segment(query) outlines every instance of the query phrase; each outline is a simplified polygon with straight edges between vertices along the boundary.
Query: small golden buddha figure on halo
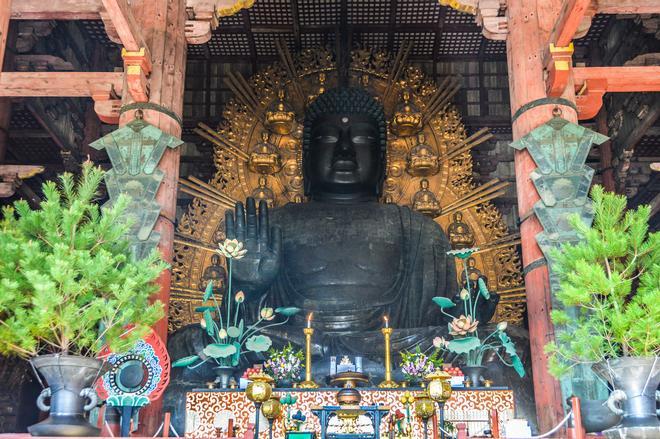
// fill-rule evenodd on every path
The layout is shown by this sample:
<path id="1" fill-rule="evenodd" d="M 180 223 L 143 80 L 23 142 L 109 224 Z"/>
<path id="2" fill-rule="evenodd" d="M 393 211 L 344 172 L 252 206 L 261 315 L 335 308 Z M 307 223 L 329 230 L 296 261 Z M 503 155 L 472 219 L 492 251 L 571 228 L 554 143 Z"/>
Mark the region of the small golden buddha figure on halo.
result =
<path id="1" fill-rule="evenodd" d="M 417 211 L 432 218 L 437 217 L 441 212 L 441 207 L 435 195 L 429 189 L 429 181 L 423 178 L 420 182 L 420 190 L 416 192 L 413 198 L 413 210 Z"/>
<path id="2" fill-rule="evenodd" d="M 307 99 L 309 103 L 313 102 L 316 98 L 316 97 L 325 92 L 326 73 L 324 72 L 320 72 L 318 78 L 318 89 L 316 93 L 313 93 L 309 95 Z"/>
<path id="3" fill-rule="evenodd" d="M 209 282 L 212 281 L 214 290 L 221 293 L 225 292 L 225 288 L 227 277 L 225 268 L 220 264 L 220 256 L 214 253 L 211 257 L 211 265 L 205 268 L 200 280 L 199 287 L 200 290 L 205 290 Z"/>
<path id="4" fill-rule="evenodd" d="M 287 135 L 291 133 L 294 127 L 295 121 L 295 114 L 289 105 L 285 100 L 285 92 L 283 88 L 278 91 L 278 99 L 266 112 L 266 124 L 269 129 L 274 132 L 281 135 Z"/>
<path id="5" fill-rule="evenodd" d="M 470 226 L 462 220 L 462 212 L 455 212 L 452 217 L 452 223 L 448 226 L 447 233 L 452 249 L 460 249 L 472 247 L 475 242 L 475 237 Z"/>
<path id="6" fill-rule="evenodd" d="M 404 102 L 396 108 L 390 127 L 393 133 L 394 133 L 400 137 L 405 137 L 417 134 L 422 128 L 422 114 L 411 102 L 411 94 L 409 90 L 404 90 L 402 97 Z"/>
<path id="7" fill-rule="evenodd" d="M 257 204 L 262 200 L 266 201 L 268 207 L 270 208 L 274 207 L 275 203 L 275 197 L 273 192 L 267 185 L 267 178 L 264 176 L 260 176 L 258 182 L 258 187 L 253 191 L 251 196 L 254 198 Z"/>
<path id="8" fill-rule="evenodd" d="M 437 173 L 439 167 L 438 156 L 433 147 L 427 144 L 424 133 L 418 133 L 418 144 L 410 150 L 408 155 L 407 166 L 408 173 L 413 176 L 429 176 Z"/>
<path id="9" fill-rule="evenodd" d="M 474 257 L 470 257 L 463 262 L 467 264 L 467 280 L 464 269 L 461 272 L 461 285 L 466 286 L 468 278 L 470 283 L 470 287 L 473 292 L 478 290 L 478 279 L 482 278 L 487 285 L 488 280 L 476 266 L 476 261 Z"/>
<path id="10" fill-rule="evenodd" d="M 269 134 L 266 130 L 261 133 L 262 141 L 256 144 L 251 150 L 249 155 L 248 168 L 253 172 L 261 174 L 273 174 L 279 171 L 282 167 L 281 156 L 276 145 L 275 145 L 269 141 Z"/>

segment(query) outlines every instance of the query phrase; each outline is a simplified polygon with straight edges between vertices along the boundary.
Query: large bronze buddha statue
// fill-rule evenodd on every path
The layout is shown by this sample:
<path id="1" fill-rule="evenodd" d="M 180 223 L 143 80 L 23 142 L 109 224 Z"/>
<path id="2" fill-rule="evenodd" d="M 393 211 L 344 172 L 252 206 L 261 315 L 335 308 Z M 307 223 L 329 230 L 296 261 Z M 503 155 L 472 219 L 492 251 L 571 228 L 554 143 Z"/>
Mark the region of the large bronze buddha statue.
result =
<path id="1" fill-rule="evenodd" d="M 304 203 L 291 203 L 272 209 L 262 200 L 257 207 L 253 197 L 237 204 L 235 210 L 226 212 L 225 224 L 226 236 L 244 242 L 248 251 L 245 257 L 233 262 L 233 288 L 247 293 L 246 304 L 257 302 L 266 293 L 268 306 L 294 306 L 304 309 L 286 327 L 278 326 L 268 333 L 276 345 L 289 342 L 303 346 L 302 326 L 308 313 L 313 312 L 315 366 L 314 371 L 317 383 L 323 382 L 328 370 L 330 355 L 360 355 L 365 357 L 364 368 L 377 384 L 382 377 L 383 339 L 380 331 L 386 314 L 393 329 L 392 350 L 395 354 L 418 345 L 427 348 L 436 336 L 446 335 L 448 330 L 439 310 L 431 301 L 434 296 L 444 296 L 460 302 L 454 258 L 446 254 L 452 248 L 440 226 L 429 217 L 407 207 L 378 202 L 386 171 L 387 130 L 382 105 L 362 89 L 340 88 L 323 92 L 308 106 L 304 120 L 302 161 L 305 193 L 309 201 Z M 168 349 L 173 359 L 196 353 L 205 346 L 199 324 L 178 330 L 168 341 Z M 179 394 L 208 380 L 202 367 L 194 370 L 176 371 L 167 400 L 180 405 Z M 479 319 L 486 323 L 493 315 L 498 296 L 493 293 L 491 301 L 482 302 Z M 502 377 L 513 372 L 501 370 Z"/>
<path id="2" fill-rule="evenodd" d="M 385 174 L 386 158 L 386 125 L 382 106 L 365 91 L 358 89 L 340 88 L 325 92 L 310 105 L 305 115 L 302 158 L 305 192 L 310 201 L 302 204 L 291 203 L 271 211 L 261 202 L 258 215 L 254 199 L 248 199 L 245 206 L 238 202 L 235 212 L 226 212 L 226 237 L 245 241 L 248 252 L 245 258 L 234 262 L 234 281 L 238 288 L 255 297 L 266 291 L 274 305 L 294 305 L 306 311 L 298 316 L 300 325 L 308 312 L 314 312 L 314 326 L 324 334 L 360 333 L 381 328 L 384 315 L 388 315 L 394 328 L 414 328 L 439 325 L 442 314 L 432 305 L 431 298 L 438 295 L 453 297 L 457 287 L 454 259 L 446 255 L 450 245 L 440 226 L 431 219 L 406 207 L 378 202 Z"/>

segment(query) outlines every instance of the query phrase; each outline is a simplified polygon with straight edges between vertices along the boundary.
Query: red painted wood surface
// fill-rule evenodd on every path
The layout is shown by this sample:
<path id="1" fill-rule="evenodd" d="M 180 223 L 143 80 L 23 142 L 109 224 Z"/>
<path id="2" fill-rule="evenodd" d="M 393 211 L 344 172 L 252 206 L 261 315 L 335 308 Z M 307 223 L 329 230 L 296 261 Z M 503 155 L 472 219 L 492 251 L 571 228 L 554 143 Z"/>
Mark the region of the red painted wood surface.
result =
<path id="1" fill-rule="evenodd" d="M 30 20 L 98 20 L 103 6 L 100 0 L 14 0 L 11 9 L 11 19 Z"/>
<path id="2" fill-rule="evenodd" d="M 563 5 L 555 26 L 550 36 L 548 45 L 553 44 L 558 47 L 566 47 L 571 43 L 580 24 L 591 4 L 593 0 L 566 0 Z"/>
<path id="3" fill-rule="evenodd" d="M 128 51 L 138 52 L 141 48 L 146 48 L 146 44 L 143 38 L 140 27 L 133 14 L 130 6 L 127 0 L 101 0 L 105 9 L 109 16 L 125 49 Z"/>
<path id="4" fill-rule="evenodd" d="M 573 67 L 575 86 L 579 90 L 586 81 L 598 79 L 606 80 L 608 92 L 655 92 L 660 91 L 660 66 L 623 66 L 619 67 Z"/>
<path id="5" fill-rule="evenodd" d="M 542 57 L 544 47 L 561 6 L 558 1 L 536 0 L 508 0 L 509 34 L 507 40 L 507 54 L 509 77 L 511 109 L 512 115 L 523 105 L 546 96 Z M 563 418 L 562 397 L 559 384 L 547 371 L 548 358 L 544 352 L 544 345 L 553 338 L 553 326 L 549 316 L 551 306 L 548 270 L 543 264 L 525 275 L 533 377 L 538 424 L 541 431 L 547 431 Z M 540 198 L 530 178 L 530 173 L 537 167 L 527 151 L 515 151 L 514 160 L 519 210 L 522 219 L 530 213 L 533 206 Z M 521 234 L 523 267 L 542 259 L 543 255 L 534 237 L 543 230 L 537 218 L 532 215 L 522 222 L 520 229 Z M 552 117 L 553 105 L 546 105 L 536 107 L 524 113 L 513 122 L 512 129 L 514 140 L 519 139 Z M 570 120 L 576 120 L 576 112 L 568 107 L 560 107 L 564 115 Z M 572 87 L 569 79 L 567 91 L 571 92 Z"/>
<path id="6" fill-rule="evenodd" d="M 146 44 L 150 52 L 152 69 L 149 78 L 149 102 L 163 106 L 178 115 L 182 116 L 186 57 L 185 24 L 186 19 L 185 0 L 133 0 L 130 5 L 135 19 L 139 25 Z M 162 208 L 154 229 L 160 233 L 161 239 L 158 247 L 165 261 L 171 263 L 173 254 L 174 222 L 176 213 L 177 183 L 179 173 L 180 149 L 167 149 L 158 167 L 165 172 L 165 176 L 155 198 Z M 162 417 L 162 400 L 157 400 L 141 410 L 138 434 L 153 435 L 159 427 Z M 156 126 L 165 132 L 177 137 L 181 136 L 181 128 L 175 120 L 160 112 L 144 109 L 143 114 L 144 120 Z M 165 270 L 158 280 L 160 290 L 155 298 L 164 302 L 166 316 L 169 299 L 171 274 L 170 270 Z M 155 331 L 165 341 L 167 337 L 167 316 L 154 326 Z M 129 111 L 122 114 L 120 118 L 120 125 L 124 125 L 135 117 L 135 112 Z M 122 105 L 134 102 L 133 98 L 128 92 L 122 96 Z"/>
<path id="7" fill-rule="evenodd" d="M 660 3 L 656 0 L 596 0 L 598 12 L 608 14 L 643 14 L 660 13 Z"/>
<path id="8" fill-rule="evenodd" d="M 0 76 L 0 97 L 91 97 L 98 93 L 109 94 L 113 87 L 116 94 L 121 94 L 122 89 L 123 73 L 119 72 L 3 72 Z"/>

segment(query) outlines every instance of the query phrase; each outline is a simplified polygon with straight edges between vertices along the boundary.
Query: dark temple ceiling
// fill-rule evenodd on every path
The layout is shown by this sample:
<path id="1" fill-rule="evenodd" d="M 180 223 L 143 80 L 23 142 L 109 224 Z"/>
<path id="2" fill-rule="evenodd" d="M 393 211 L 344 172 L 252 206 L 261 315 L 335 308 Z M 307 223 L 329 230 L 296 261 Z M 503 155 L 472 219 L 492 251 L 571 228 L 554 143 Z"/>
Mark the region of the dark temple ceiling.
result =
<path id="1" fill-rule="evenodd" d="M 463 85 L 454 100 L 470 133 L 487 125 L 496 136 L 494 140 L 479 146 L 473 151 L 476 181 L 486 181 L 494 177 L 514 182 L 513 155 L 507 144 L 510 139 L 510 114 L 505 42 L 485 39 L 473 16 L 437 4 L 437 0 L 257 0 L 254 6 L 233 16 L 222 18 L 210 41 L 200 45 L 189 45 L 184 106 L 184 139 L 189 143 L 183 152 L 181 174 L 208 178 L 214 172 L 211 146 L 191 132 L 200 120 L 212 126 L 218 122 L 224 104 L 232 94 L 223 81 L 229 71 L 239 71 L 246 77 L 278 59 L 275 42 L 284 39 L 292 51 L 324 45 L 335 46 L 339 34 L 346 32 L 351 45 L 363 45 L 396 51 L 404 40 L 415 43 L 408 60 L 438 80 L 447 75 L 456 75 Z M 66 133 L 59 135 L 50 120 L 68 112 L 77 115 L 68 126 L 78 131 L 79 145 L 84 136 L 85 114 L 82 106 L 72 100 L 39 106 L 27 100 L 16 103 L 12 120 L 9 158 L 17 162 L 47 164 L 53 173 L 61 171 L 68 160 L 84 157 L 89 151 L 83 145 L 76 157 L 60 152 L 68 146 Z M 596 15 L 586 37 L 575 40 L 574 63 L 586 65 L 621 65 L 638 54 L 657 51 L 657 37 L 651 20 L 628 16 Z M 103 22 L 98 21 L 55 22 L 51 33 L 42 37 L 28 53 L 50 54 L 82 66 L 81 70 L 112 69 L 121 65 L 118 46 L 107 38 Z M 660 156 L 660 140 L 656 121 L 634 151 L 630 170 L 624 176 L 624 186 L 632 200 L 653 199 L 655 184 L 644 185 L 650 179 L 647 164 Z M 514 185 L 498 204 L 509 212 L 510 224 L 515 227 L 515 190 Z M 598 170 L 599 151 L 594 149 L 588 162 Z M 106 157 L 92 154 L 93 158 L 104 164 Z M 101 130 L 109 131 L 113 127 L 101 126 Z M 182 195 L 181 206 L 188 202 Z M 592 120 L 585 125 L 595 128 Z"/>

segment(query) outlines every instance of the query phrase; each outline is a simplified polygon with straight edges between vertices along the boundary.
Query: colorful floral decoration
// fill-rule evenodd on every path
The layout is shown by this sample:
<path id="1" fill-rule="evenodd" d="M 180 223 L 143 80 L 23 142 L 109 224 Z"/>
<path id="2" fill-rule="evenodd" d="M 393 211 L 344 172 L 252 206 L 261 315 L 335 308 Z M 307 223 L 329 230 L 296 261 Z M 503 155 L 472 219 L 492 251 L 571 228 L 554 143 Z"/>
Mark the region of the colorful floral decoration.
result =
<path id="1" fill-rule="evenodd" d="M 209 361 L 213 361 L 216 365 L 226 367 L 234 367 L 238 366 L 241 355 L 247 352 L 265 352 L 271 347 L 272 341 L 268 336 L 260 334 L 263 329 L 287 323 L 291 316 L 299 312 L 300 308 L 290 307 L 284 307 L 275 309 L 263 306 L 266 296 L 262 296 L 259 303 L 259 319 L 253 324 L 246 324 L 241 314 L 246 296 L 243 291 L 236 292 L 232 300 L 229 295 L 232 291 L 232 261 L 243 258 L 247 252 L 242 243 L 237 240 L 227 239 L 219 245 L 217 252 L 226 258 L 229 273 L 228 280 L 228 297 L 216 298 L 213 291 L 213 282 L 209 281 L 203 296 L 204 306 L 199 307 L 194 311 L 203 313 L 200 326 L 212 340 L 202 351 L 203 356 L 195 355 L 184 357 L 176 360 L 171 366 L 195 368 Z M 274 319 L 276 314 L 286 317 L 282 322 L 264 324 Z M 232 303 L 237 304 L 232 311 Z M 221 306 L 224 301 L 224 310 Z"/>
<path id="2" fill-rule="evenodd" d="M 449 333 L 453 338 L 447 341 L 440 337 L 435 338 L 433 343 L 437 353 L 446 350 L 464 358 L 467 366 L 481 366 L 485 354 L 490 351 L 495 353 L 500 360 L 506 365 L 514 368 L 521 378 L 525 375 L 523 364 L 517 354 L 514 343 L 506 333 L 507 322 L 500 322 L 494 331 L 484 338 L 480 338 L 478 333 L 479 321 L 475 318 L 479 300 L 482 296 L 487 301 L 490 297 L 490 293 L 483 279 L 479 278 L 477 282 L 478 291 L 474 300 L 469 281 L 459 295 L 463 303 L 463 314 L 456 318 L 444 310 L 457 306 L 453 301 L 445 297 L 434 297 L 433 302 L 440 307 L 441 313 L 450 318 Z M 450 251 L 446 254 L 466 260 L 477 248 Z M 466 280 L 468 277 L 467 264 L 464 264 Z M 504 357 L 508 356 L 508 360 Z"/>
<path id="3" fill-rule="evenodd" d="M 420 350 L 419 345 L 414 352 L 409 352 L 405 351 L 401 353 L 401 369 L 407 381 L 414 382 L 418 382 L 424 379 L 425 376 L 441 368 L 443 362 L 440 356 L 440 351 L 436 350 L 429 355 L 428 355 Z"/>
<path id="4" fill-rule="evenodd" d="M 295 350 L 290 343 L 282 349 L 278 350 L 271 348 L 268 353 L 270 358 L 264 364 L 264 370 L 278 382 L 287 381 L 299 381 L 302 370 L 303 359 L 304 359 L 302 350 Z"/>

